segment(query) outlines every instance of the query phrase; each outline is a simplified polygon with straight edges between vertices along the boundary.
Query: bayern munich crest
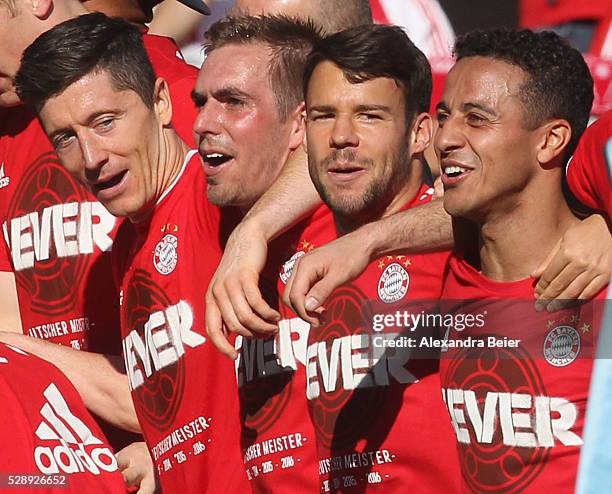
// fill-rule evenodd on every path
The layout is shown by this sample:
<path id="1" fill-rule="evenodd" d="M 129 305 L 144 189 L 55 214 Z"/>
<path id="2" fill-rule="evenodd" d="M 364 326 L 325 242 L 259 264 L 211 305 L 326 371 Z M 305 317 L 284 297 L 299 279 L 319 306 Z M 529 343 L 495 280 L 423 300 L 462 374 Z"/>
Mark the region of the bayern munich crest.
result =
<path id="1" fill-rule="evenodd" d="M 545 339 L 543 348 L 544 356 L 548 363 L 556 367 L 561 367 L 566 366 L 573 362 L 577 357 L 580 351 L 581 345 L 580 335 L 576 329 L 570 326 L 563 325 L 553 328 L 547 335 Z"/>
<path id="2" fill-rule="evenodd" d="M 405 268 L 400 263 L 390 263 L 384 270 L 380 277 L 378 284 L 378 294 L 380 299 L 385 303 L 393 303 L 403 298 L 406 294 L 408 290 L 410 279 L 409 275 Z"/>
<path id="3" fill-rule="evenodd" d="M 288 260 L 284 263 L 279 274 L 279 276 L 284 285 L 290 279 L 292 273 L 295 266 L 296 261 L 301 257 L 305 255 L 305 251 L 298 251 Z"/>
<path id="4" fill-rule="evenodd" d="M 178 259 L 178 238 L 171 234 L 167 234 L 156 245 L 153 256 L 153 262 L 156 269 L 161 275 L 168 275 L 175 269 Z"/>

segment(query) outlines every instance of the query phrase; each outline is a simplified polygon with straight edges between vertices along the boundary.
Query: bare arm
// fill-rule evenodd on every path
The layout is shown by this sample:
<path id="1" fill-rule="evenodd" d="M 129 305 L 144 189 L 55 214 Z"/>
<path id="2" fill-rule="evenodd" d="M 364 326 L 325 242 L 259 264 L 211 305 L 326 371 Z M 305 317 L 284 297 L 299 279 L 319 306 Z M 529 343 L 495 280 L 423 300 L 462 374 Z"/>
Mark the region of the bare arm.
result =
<path id="1" fill-rule="evenodd" d="M 443 209 L 442 201 L 437 200 L 387 217 L 375 222 L 367 224 L 353 232 L 308 253 L 299 259 L 283 294 L 283 302 L 292 308 L 300 317 L 314 325 L 318 324 L 318 316 L 324 310 L 323 303 L 336 288 L 356 278 L 373 259 L 396 251 L 421 253 L 425 252 L 448 249 L 453 246 L 452 224 L 450 217 Z"/>
<path id="2" fill-rule="evenodd" d="M 122 358 L 77 350 L 70 347 L 59 345 L 24 335 L 4 332 L 0 335 L 0 341 L 13 345 L 48 361 L 55 365 L 68 377 L 79 393 L 88 409 L 96 415 L 116 426 L 134 432 L 139 432 L 140 428 L 133 405 Z"/>
<path id="3" fill-rule="evenodd" d="M 283 302 L 290 306 L 299 316 L 316 326 L 320 314 L 324 310 L 323 303 L 336 288 L 356 278 L 373 259 L 396 251 L 409 252 L 425 252 L 453 247 L 453 238 L 450 217 L 442 208 L 442 201 L 433 201 L 428 204 L 394 215 L 364 226 L 356 231 L 337 240 L 312 251 L 299 259 L 283 295 Z M 532 276 L 539 280 L 535 290 L 536 308 L 554 311 L 562 309 L 574 300 L 582 300 L 592 298 L 609 283 L 612 270 L 612 238 L 606 222 L 600 215 L 593 215 L 567 231 L 556 247 Z"/>
<path id="4" fill-rule="evenodd" d="M 149 26 L 149 33 L 171 37 L 180 46 L 194 38 L 194 34 L 197 27 L 204 17 L 197 12 L 175 0 L 162 2 L 155 10 L 153 19 Z"/>
<path id="5" fill-rule="evenodd" d="M 389 216 L 378 221 L 365 225 L 350 235 L 355 235 L 354 239 L 359 239 L 366 242 L 365 247 L 370 259 L 393 253 L 399 251 L 413 253 L 423 253 L 451 249 L 454 244 L 451 217 L 444 211 L 442 200 L 436 200 L 420 206 Z"/>
<path id="6" fill-rule="evenodd" d="M 0 273 L 0 330 L 21 333 L 22 333 L 22 328 L 14 275 L 12 272 L 0 272 Z"/>
<path id="7" fill-rule="evenodd" d="M 214 344 L 227 355 L 235 359 L 236 353 L 233 347 L 227 341 L 224 329 L 248 336 L 258 333 L 268 333 L 276 330 L 279 314 L 264 301 L 258 287 L 260 273 L 266 262 L 268 242 L 294 225 L 320 205 L 321 201 L 309 177 L 306 154 L 300 146 L 292 155 L 276 182 L 257 202 L 250 210 L 229 238 L 223 258 L 209 286 L 206 296 L 206 321 L 207 331 Z"/>

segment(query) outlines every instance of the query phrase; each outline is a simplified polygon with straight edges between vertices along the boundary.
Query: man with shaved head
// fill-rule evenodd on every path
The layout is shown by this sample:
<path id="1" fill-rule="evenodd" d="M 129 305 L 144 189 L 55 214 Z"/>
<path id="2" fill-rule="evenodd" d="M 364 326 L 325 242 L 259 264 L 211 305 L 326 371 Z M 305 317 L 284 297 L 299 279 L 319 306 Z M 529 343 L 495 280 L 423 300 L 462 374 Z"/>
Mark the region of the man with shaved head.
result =
<path id="1" fill-rule="evenodd" d="M 369 0 L 312 0 L 305 2 L 298 0 L 236 0 L 235 7 L 236 11 L 247 12 L 252 15 L 263 13 L 276 14 L 281 13 L 285 15 L 301 18 L 309 18 L 319 25 L 326 33 L 332 33 L 355 26 L 372 23 L 372 17 Z"/>
<path id="2" fill-rule="evenodd" d="M 102 12 L 109 16 L 116 16 L 137 24 L 143 24 L 151 22 L 153 15 L 153 8 L 164 1 L 162 0 L 116 0 L 112 1 L 106 0 L 81 0 L 85 7 L 90 11 L 97 11 Z M 210 15 L 210 10 L 203 0 L 188 0 L 184 1 L 178 0 L 179 1 L 197 12 L 204 15 Z"/>

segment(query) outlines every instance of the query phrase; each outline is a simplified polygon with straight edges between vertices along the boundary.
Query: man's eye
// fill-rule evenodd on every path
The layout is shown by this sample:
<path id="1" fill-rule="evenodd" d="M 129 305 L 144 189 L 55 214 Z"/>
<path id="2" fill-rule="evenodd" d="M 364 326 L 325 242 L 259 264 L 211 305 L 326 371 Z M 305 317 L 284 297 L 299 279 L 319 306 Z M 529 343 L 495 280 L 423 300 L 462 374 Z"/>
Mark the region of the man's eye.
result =
<path id="1" fill-rule="evenodd" d="M 97 126 L 99 129 L 104 130 L 110 129 L 114 125 L 115 119 L 113 118 L 105 118 L 98 123 Z"/>
<path id="2" fill-rule="evenodd" d="M 362 113 L 357 116 L 361 119 L 368 121 L 372 121 L 381 120 L 381 116 L 377 114 L 373 113 Z"/>
<path id="3" fill-rule="evenodd" d="M 54 147 L 57 149 L 65 148 L 70 142 L 70 141 L 73 136 L 74 135 L 68 134 L 62 134 L 57 136 L 56 136 L 53 141 Z"/>
<path id="4" fill-rule="evenodd" d="M 208 99 L 198 94 L 197 95 L 193 94 L 192 95 L 192 100 L 197 109 L 203 108 L 206 103 Z"/>
<path id="5" fill-rule="evenodd" d="M 444 123 L 449 117 L 449 115 L 447 113 L 443 112 L 437 112 L 436 117 L 436 119 L 439 125 L 445 124 Z"/>
<path id="6" fill-rule="evenodd" d="M 478 114 L 473 113 L 469 113 L 467 116 L 467 122 L 471 125 L 478 126 L 482 125 L 486 123 L 486 119 L 482 116 Z"/>
<path id="7" fill-rule="evenodd" d="M 231 97 L 230 97 L 226 99 L 225 103 L 230 106 L 235 107 L 239 107 L 243 105 L 244 103 L 243 101 L 237 98 Z"/>
<path id="8" fill-rule="evenodd" d="M 319 114 L 311 115 L 310 118 L 313 121 L 322 121 L 327 120 L 332 118 L 334 116 L 330 113 L 323 113 Z"/>

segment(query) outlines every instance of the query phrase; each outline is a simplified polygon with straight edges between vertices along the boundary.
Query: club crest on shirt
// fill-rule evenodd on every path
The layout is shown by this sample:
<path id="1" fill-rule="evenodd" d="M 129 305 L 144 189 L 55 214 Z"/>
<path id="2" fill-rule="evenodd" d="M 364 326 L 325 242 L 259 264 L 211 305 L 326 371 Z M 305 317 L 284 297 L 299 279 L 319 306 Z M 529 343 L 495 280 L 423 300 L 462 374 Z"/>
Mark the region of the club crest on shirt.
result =
<path id="1" fill-rule="evenodd" d="M 545 339 L 543 347 L 544 356 L 547 362 L 553 366 L 558 367 L 563 367 L 572 363 L 578 356 L 581 346 L 581 340 L 578 331 L 573 327 L 566 325 L 561 325 L 550 330 Z"/>
<path id="2" fill-rule="evenodd" d="M 178 238 L 171 234 L 167 234 L 158 242 L 154 250 L 153 257 L 153 262 L 156 269 L 161 275 L 169 275 L 175 268 L 178 261 Z"/>
<path id="3" fill-rule="evenodd" d="M 378 285 L 378 294 L 380 299 L 385 303 L 393 303 L 402 299 L 407 293 L 410 281 L 409 275 L 405 268 L 400 264 L 396 262 L 393 262 L 386 267 L 379 278 Z"/>
<path id="4" fill-rule="evenodd" d="M 296 261 L 301 257 L 305 255 L 305 252 L 300 250 L 294 254 L 291 258 L 284 263 L 279 274 L 279 276 L 284 285 L 286 284 L 291 276 L 292 273 L 295 266 Z"/>

